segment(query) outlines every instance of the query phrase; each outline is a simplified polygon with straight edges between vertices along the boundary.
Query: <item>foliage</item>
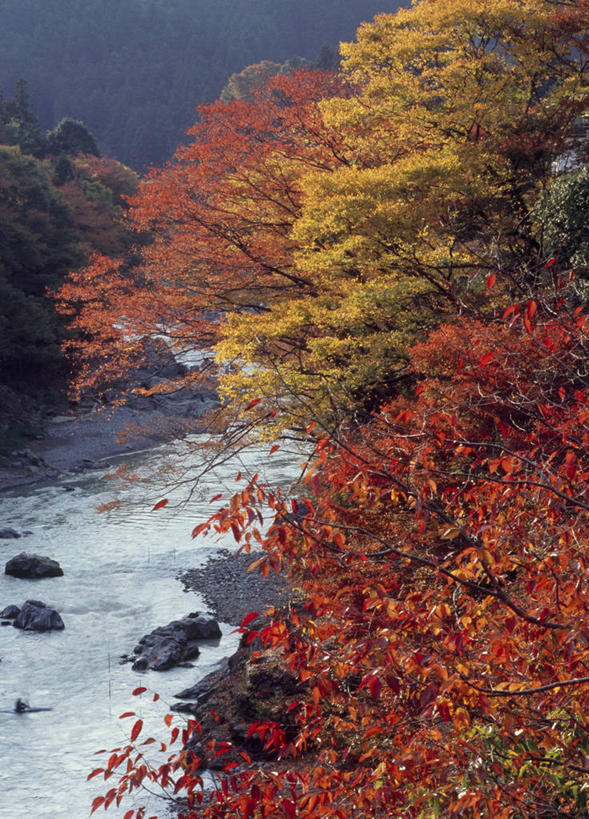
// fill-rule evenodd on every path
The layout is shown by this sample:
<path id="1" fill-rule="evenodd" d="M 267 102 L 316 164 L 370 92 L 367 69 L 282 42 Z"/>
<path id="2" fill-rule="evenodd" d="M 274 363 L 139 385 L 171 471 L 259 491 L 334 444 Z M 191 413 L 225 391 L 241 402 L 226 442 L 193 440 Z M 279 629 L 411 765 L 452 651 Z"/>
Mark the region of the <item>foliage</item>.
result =
<path id="1" fill-rule="evenodd" d="M 257 541 L 265 551 L 263 569 L 286 565 L 306 595 L 305 606 L 274 612 L 271 624 L 260 633 L 265 644 L 283 652 L 285 664 L 302 684 L 300 696 L 282 722 L 253 724 L 251 729 L 280 760 L 271 767 L 229 765 L 213 793 L 204 792 L 196 758 L 184 751 L 173 753 L 162 767 L 145 765 L 142 749 L 130 745 L 113 754 L 103 772 L 106 776 L 132 759 L 110 800 L 148 780 L 187 797 L 182 817 L 262 816 L 341 817 L 387 816 L 508 817 L 579 816 L 586 810 L 586 760 L 589 747 L 585 716 L 589 702 L 586 559 L 588 517 L 586 452 L 589 438 L 586 316 L 578 310 L 570 314 L 563 298 L 559 307 L 538 308 L 533 301 L 510 307 L 503 321 L 451 324 L 440 328 L 411 352 L 411 367 L 423 376 L 414 398 L 391 401 L 354 435 L 338 440 L 314 433 L 316 460 L 307 480 L 309 496 L 291 501 L 252 478 L 230 504 L 194 531 L 231 531 L 247 551 Z M 258 514 L 269 503 L 275 519 L 266 536 L 261 533 Z M 190 722 L 187 735 L 199 729 Z"/>
<path id="2" fill-rule="evenodd" d="M 125 229 L 117 222 L 126 206 L 125 198 L 137 189 L 137 175 L 116 161 L 80 155 L 70 160 L 63 154 L 53 163 L 23 153 L 19 146 L 0 146 L 0 379 L 2 383 L 35 392 L 65 386 L 67 371 L 61 348 L 65 335 L 64 319 L 55 313 L 53 300 L 46 291 L 58 287 L 69 272 L 87 262 L 91 251 L 119 254 L 125 252 L 129 243 Z M 29 117 L 26 88 L 22 85 L 20 98 L 4 103 L 3 110 L 11 115 L 9 122 L 31 123 L 32 132 L 40 134 Z"/>
<path id="3" fill-rule="evenodd" d="M 589 227 L 586 216 L 589 206 L 589 165 L 578 170 L 565 174 L 556 180 L 547 192 L 542 196 L 535 209 L 535 214 L 542 224 L 546 246 L 549 254 L 557 257 L 562 264 L 585 269 L 577 272 L 586 278 L 589 265 Z"/>
<path id="4" fill-rule="evenodd" d="M 588 446 L 587 322 L 576 281 L 560 258 L 546 260 L 540 221 L 561 218 L 540 194 L 559 190 L 557 158 L 570 149 L 587 102 L 588 4 L 537 0 L 420 0 L 412 8 L 362 26 L 356 42 L 343 47 L 344 79 L 316 71 L 276 77 L 246 100 L 202 106 L 188 145 L 162 170 L 152 172 L 133 201 L 128 219 L 139 237 L 152 234 L 136 260 L 98 256 L 60 290 L 63 309 L 75 309 L 78 338 L 71 349 L 83 365 L 77 388 L 101 385 L 134 364 L 144 335 L 168 334 L 180 349 L 216 342 L 223 394 L 241 418 L 225 440 L 268 423 L 311 442 L 314 454 L 304 470 L 306 485 L 296 499 L 251 477 L 233 499 L 192 534 L 231 533 L 243 550 L 263 549 L 254 564 L 263 572 L 284 569 L 302 592 L 302 601 L 273 612 L 260 634 L 241 624 L 249 642 L 259 637 L 299 682 L 299 694 L 283 718 L 254 722 L 249 730 L 276 759 L 271 767 L 230 761 L 208 791 L 199 773 L 200 758 L 185 745 L 200 726 L 174 727 L 160 766 L 137 741 L 143 724 L 135 721 L 129 742 L 91 774 L 120 779 L 93 807 L 107 807 L 144 784 L 158 785 L 177 802 L 182 817 L 459 817 L 554 817 L 586 814 L 589 697 L 587 612 Z M 212 743 L 206 755 L 221 757 L 226 749 Z"/>
<path id="5" fill-rule="evenodd" d="M 179 150 L 172 164 L 151 175 L 133 204 L 131 220 L 137 231 L 153 230 L 154 242 L 144 251 L 139 277 L 149 285 L 153 308 L 152 333 L 165 326 L 182 341 L 198 338 L 197 311 L 222 310 L 226 320 L 217 326 L 218 356 L 223 363 L 236 362 L 222 377 L 222 394 L 232 405 L 244 405 L 260 394 L 289 408 L 285 423 L 303 428 L 314 413 L 333 429 L 371 411 L 411 380 L 406 350 L 430 328 L 459 312 L 490 316 L 496 308 L 550 284 L 533 210 L 541 191 L 549 184 L 556 157 L 571 146 L 577 119 L 586 107 L 587 4 L 556 6 L 546 0 L 501 0 L 492 4 L 460 0 L 443 3 L 424 0 L 409 10 L 382 16 L 360 28 L 357 43 L 343 47 L 345 83 L 312 71 L 273 80 L 248 103 L 240 100 L 201 108 L 191 145 Z M 122 306 L 114 304 L 104 318 L 116 323 Z M 485 281 L 491 277 L 499 283 L 489 301 Z M 130 327 L 130 304 L 123 310 Z M 141 313 L 142 333 L 148 323 Z"/>
<path id="6" fill-rule="evenodd" d="M 80 153 L 101 156 L 94 137 L 82 122 L 69 118 L 63 118 L 55 128 L 47 133 L 47 152 L 54 155 L 65 154 L 76 154 Z"/>
<path id="7" fill-rule="evenodd" d="M 248 66 L 238 73 L 232 74 L 220 95 L 220 99 L 226 102 L 236 99 L 252 101 L 253 97 L 253 91 L 261 86 L 265 85 L 271 78 L 280 72 L 281 64 L 267 60 L 265 60 L 257 64 Z"/>
<path id="8" fill-rule="evenodd" d="M 92 292 L 89 304 L 78 317 L 77 326 L 93 344 L 79 343 L 71 350 L 92 382 L 78 381 L 81 389 L 119 377 L 125 366 L 118 358 L 122 346 L 132 347 L 132 339 L 167 332 L 180 348 L 188 349 L 218 339 L 221 327 L 212 317 L 219 312 L 258 316 L 275 299 L 292 299 L 308 290 L 311 283 L 294 269 L 289 233 L 300 207 L 299 178 L 308 169 L 338 163 L 340 140 L 322 126 L 317 103 L 328 94 L 341 93 L 341 83 L 324 72 L 304 72 L 295 76 L 278 75 L 249 102 L 240 100 L 201 106 L 198 123 L 189 131 L 194 142 L 178 150 L 174 163 L 150 174 L 131 203 L 129 220 L 139 238 L 151 232 L 154 240 L 141 251 L 141 264 L 130 271 L 126 263 L 127 284 L 120 290 L 121 261 L 112 260 L 113 283 L 108 282 L 108 261 L 100 259 L 59 292 L 66 310 L 68 301 L 81 302 Z M 105 295 L 99 306 L 96 287 Z M 102 361 L 97 367 L 96 352 L 102 353 Z M 126 341 L 120 335 L 124 324 Z M 86 367 L 87 357 L 94 363 Z"/>

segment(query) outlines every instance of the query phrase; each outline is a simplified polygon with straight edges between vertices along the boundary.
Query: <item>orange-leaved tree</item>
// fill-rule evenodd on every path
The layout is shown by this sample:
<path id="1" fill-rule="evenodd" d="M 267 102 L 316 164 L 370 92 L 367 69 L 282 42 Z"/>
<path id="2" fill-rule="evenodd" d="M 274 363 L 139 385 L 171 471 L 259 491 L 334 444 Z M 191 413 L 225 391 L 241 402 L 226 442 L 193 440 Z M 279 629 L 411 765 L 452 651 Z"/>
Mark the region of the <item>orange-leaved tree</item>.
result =
<path id="1" fill-rule="evenodd" d="M 60 307 L 75 316 L 73 327 L 78 333 L 69 346 L 70 355 L 79 363 L 78 389 L 103 386 L 125 372 L 130 357 L 141 358 L 141 338 L 166 335 L 178 350 L 184 351 L 212 344 L 219 336 L 222 324 L 217 318 L 230 312 L 259 314 L 268 310 L 271 302 L 314 290 L 312 281 L 295 268 L 290 233 L 301 206 L 300 178 L 308 170 L 326 169 L 346 161 L 346 148 L 340 137 L 323 126 L 317 102 L 336 93 L 346 95 L 342 83 L 326 72 L 303 71 L 293 76 L 279 76 L 255 93 L 253 101 L 218 102 L 199 107 L 199 120 L 190 130 L 191 144 L 179 148 L 173 160 L 160 170 L 153 170 L 142 183 L 139 194 L 130 200 L 129 227 L 135 232 L 136 244 L 127 260 L 97 256 L 89 267 L 73 276 L 59 292 Z"/>

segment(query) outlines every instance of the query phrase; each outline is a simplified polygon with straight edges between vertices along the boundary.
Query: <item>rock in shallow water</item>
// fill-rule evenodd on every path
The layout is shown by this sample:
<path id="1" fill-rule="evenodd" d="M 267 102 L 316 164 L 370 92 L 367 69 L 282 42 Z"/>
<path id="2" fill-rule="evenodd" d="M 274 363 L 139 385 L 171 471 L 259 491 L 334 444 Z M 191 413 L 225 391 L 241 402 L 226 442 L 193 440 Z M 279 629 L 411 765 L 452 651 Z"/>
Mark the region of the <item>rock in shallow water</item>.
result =
<path id="1" fill-rule="evenodd" d="M 207 640 L 218 640 L 221 636 L 221 631 L 217 622 L 214 618 L 195 612 L 180 620 L 173 621 L 165 626 L 157 628 L 149 634 L 142 638 L 133 651 L 135 658 L 132 666 L 134 670 L 166 670 L 182 663 L 199 655 L 198 641 Z"/>
<path id="2" fill-rule="evenodd" d="M 31 579 L 38 579 L 48 577 L 62 577 L 64 573 L 58 562 L 48 557 L 23 552 L 8 561 L 5 567 L 5 573 L 18 578 Z"/>
<path id="3" fill-rule="evenodd" d="M 15 605 L 9 605 L 3 609 L 0 613 L 0 618 L 3 619 L 11 620 L 16 618 L 20 612 L 20 608 Z"/>
<path id="4" fill-rule="evenodd" d="M 23 604 L 22 608 L 13 623 L 14 627 L 25 630 L 39 631 L 43 632 L 51 630 L 63 630 L 65 626 L 62 619 L 57 611 L 48 607 L 40 601 L 28 600 Z"/>
<path id="5" fill-rule="evenodd" d="M 21 537 L 21 534 L 15 530 L 11 528 L 2 528 L 0 531 L 0 539 L 17 539 Z"/>

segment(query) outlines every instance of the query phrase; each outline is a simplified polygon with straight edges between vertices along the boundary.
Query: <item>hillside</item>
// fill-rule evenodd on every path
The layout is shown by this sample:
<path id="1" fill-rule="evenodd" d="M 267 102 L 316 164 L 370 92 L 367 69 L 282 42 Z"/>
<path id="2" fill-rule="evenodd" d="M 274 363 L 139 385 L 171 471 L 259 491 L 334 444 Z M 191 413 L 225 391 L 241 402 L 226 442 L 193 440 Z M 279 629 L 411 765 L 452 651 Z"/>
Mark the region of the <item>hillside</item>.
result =
<path id="1" fill-rule="evenodd" d="M 19 77 L 26 79 L 33 94 L 33 107 L 44 128 L 52 128 L 65 115 L 84 121 L 97 138 L 102 152 L 138 169 L 167 160 L 194 118 L 194 108 L 201 103 L 218 97 L 230 74 L 265 58 L 282 62 L 296 55 L 314 60 L 325 41 L 336 48 L 339 41 L 352 39 L 357 25 L 380 11 L 389 11 L 401 4 L 392 0 L 324 0 L 321 4 L 307 0 L 81 0 L 5 0 L 0 6 L 0 89 L 10 96 Z"/>

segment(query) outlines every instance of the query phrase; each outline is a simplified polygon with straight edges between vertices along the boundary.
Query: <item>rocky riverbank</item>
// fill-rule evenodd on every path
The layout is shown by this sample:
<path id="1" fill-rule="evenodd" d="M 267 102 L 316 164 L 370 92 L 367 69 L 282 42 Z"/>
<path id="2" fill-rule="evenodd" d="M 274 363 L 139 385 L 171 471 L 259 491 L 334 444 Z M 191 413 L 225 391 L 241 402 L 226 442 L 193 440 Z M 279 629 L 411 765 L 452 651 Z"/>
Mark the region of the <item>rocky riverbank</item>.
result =
<path id="1" fill-rule="evenodd" d="M 149 448 L 203 429 L 203 417 L 220 404 L 213 381 L 185 384 L 186 377 L 197 372 L 199 368 L 189 368 L 177 361 L 164 344 L 148 359 L 146 366 L 133 372 L 121 392 L 111 391 L 108 400 L 88 396 L 79 405 L 71 406 L 64 400 L 51 406 L 38 406 L 28 397 L 20 396 L 7 388 L 0 387 L 0 435 L 3 444 L 0 456 L 0 490 L 25 485 L 94 467 L 105 461 L 136 451 Z M 20 445 L 9 451 L 15 428 L 19 430 Z M 166 383 L 166 392 L 148 393 Z M 22 446 L 23 438 L 22 430 L 26 431 L 26 446 Z M 120 405 L 122 391 L 125 395 L 124 403 Z"/>
<path id="2" fill-rule="evenodd" d="M 221 769 L 229 762 L 243 763 L 242 750 L 257 761 L 272 759 L 273 755 L 255 735 L 248 735 L 251 722 L 268 720 L 280 723 L 288 731 L 294 730 L 288 706 L 302 691 L 294 677 L 284 666 L 279 652 L 262 649 L 258 638 L 250 642 L 244 636 L 239 650 L 223 662 L 218 670 L 176 695 L 182 702 L 172 705 L 172 710 L 194 716 L 202 726 L 202 732 L 193 738 L 189 748 L 199 757 L 201 768 Z M 220 555 L 212 558 L 202 567 L 182 573 L 178 578 L 184 583 L 185 591 L 196 591 L 203 597 L 211 610 L 220 620 L 238 626 L 250 612 L 258 612 L 259 616 L 249 624 L 248 629 L 256 630 L 267 621 L 263 613 L 270 607 L 285 607 L 291 599 L 291 588 L 285 576 L 272 573 L 265 577 L 256 571 L 248 572 L 248 568 L 256 558 L 255 554 L 235 555 L 224 549 Z M 228 752 L 218 755 L 209 753 L 209 743 L 214 741 L 218 750 L 221 742 Z"/>
<path id="3" fill-rule="evenodd" d="M 238 626 L 247 614 L 254 611 L 262 613 L 270 607 L 279 607 L 288 601 L 290 588 L 285 578 L 272 572 L 265 577 L 255 570 L 249 573 L 249 568 L 259 555 L 242 553 L 237 555 L 226 550 L 220 550 L 219 555 L 212 558 L 202 567 L 191 569 L 178 575 L 187 592 L 192 591 L 197 592 L 202 596 L 210 609 L 220 621 Z"/>

